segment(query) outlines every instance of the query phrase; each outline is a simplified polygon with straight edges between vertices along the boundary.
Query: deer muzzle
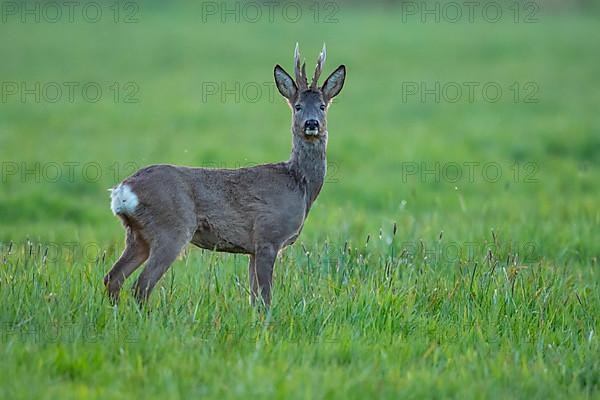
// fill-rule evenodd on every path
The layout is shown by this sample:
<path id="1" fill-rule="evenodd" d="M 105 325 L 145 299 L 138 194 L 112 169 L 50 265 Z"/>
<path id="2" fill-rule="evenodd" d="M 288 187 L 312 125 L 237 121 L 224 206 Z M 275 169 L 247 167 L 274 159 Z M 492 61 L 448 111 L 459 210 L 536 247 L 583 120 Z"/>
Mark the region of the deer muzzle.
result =
<path id="1" fill-rule="evenodd" d="M 317 136 L 319 133 L 319 121 L 314 119 L 310 119 L 312 120 L 308 120 L 305 122 L 304 131 L 305 135 L 310 136 Z"/>

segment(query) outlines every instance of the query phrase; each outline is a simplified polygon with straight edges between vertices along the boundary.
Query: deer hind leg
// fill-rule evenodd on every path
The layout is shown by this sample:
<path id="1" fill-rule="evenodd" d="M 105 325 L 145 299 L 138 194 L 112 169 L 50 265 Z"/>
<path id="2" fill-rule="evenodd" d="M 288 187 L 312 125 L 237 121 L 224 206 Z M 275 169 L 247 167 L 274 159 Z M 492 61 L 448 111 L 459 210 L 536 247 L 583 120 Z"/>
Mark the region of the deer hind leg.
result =
<path id="1" fill-rule="evenodd" d="M 150 255 L 147 261 L 144 269 L 140 275 L 134 287 L 134 294 L 139 304 L 146 302 L 156 284 L 175 260 L 185 245 L 189 242 L 190 238 L 182 235 L 173 237 L 162 235 L 161 240 L 154 241 L 150 246 Z"/>
<path id="2" fill-rule="evenodd" d="M 127 229 L 126 247 L 122 254 L 104 278 L 104 284 L 108 291 L 110 297 L 113 302 L 117 302 L 119 298 L 119 294 L 122 286 L 127 277 L 131 275 L 148 257 L 149 253 L 149 249 L 148 245 L 138 232 L 130 226 Z"/>
<path id="3" fill-rule="evenodd" d="M 270 245 L 258 245 L 253 256 L 250 257 L 249 269 L 249 273 L 251 288 L 251 300 L 254 305 L 258 296 L 261 296 L 262 300 L 267 307 L 270 305 L 272 280 L 274 265 L 278 251 L 277 247 Z"/>

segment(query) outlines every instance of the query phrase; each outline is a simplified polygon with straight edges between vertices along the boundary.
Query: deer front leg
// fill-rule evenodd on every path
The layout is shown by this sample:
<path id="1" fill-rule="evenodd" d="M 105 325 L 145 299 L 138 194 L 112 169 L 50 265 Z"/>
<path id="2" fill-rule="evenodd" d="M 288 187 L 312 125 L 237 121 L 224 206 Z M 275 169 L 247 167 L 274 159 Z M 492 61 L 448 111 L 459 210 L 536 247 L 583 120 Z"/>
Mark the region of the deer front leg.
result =
<path id="1" fill-rule="evenodd" d="M 279 249 L 272 245 L 256 245 L 255 254 L 250 256 L 249 269 L 249 273 L 251 289 L 251 298 L 252 304 L 256 304 L 256 298 L 260 295 L 266 307 L 270 306 L 272 279 L 274 265 L 278 250 Z"/>
<path id="2" fill-rule="evenodd" d="M 254 287 L 255 287 L 256 275 L 255 270 L 256 272 L 256 258 L 254 254 L 251 254 L 249 257 L 248 271 L 249 275 L 249 282 L 251 290 L 250 293 L 250 300 L 252 305 L 256 304 L 255 303 L 255 296 L 256 298 Z"/>

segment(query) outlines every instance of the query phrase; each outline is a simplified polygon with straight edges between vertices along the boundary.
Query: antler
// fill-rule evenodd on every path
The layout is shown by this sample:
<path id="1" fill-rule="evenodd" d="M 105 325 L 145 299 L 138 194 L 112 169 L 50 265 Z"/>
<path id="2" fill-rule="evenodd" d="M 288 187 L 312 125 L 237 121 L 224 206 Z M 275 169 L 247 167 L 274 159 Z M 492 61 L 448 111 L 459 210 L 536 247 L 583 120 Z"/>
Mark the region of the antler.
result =
<path id="1" fill-rule="evenodd" d="M 305 70 L 305 62 L 301 66 L 300 61 L 299 46 L 297 42 L 294 54 L 295 70 L 296 83 L 299 89 L 306 89 L 308 86 Z"/>
<path id="2" fill-rule="evenodd" d="M 313 78 L 311 84 L 310 88 L 312 89 L 316 89 L 317 87 L 318 80 L 320 76 L 323 69 L 326 57 L 326 47 L 323 43 L 323 47 L 318 59 Z"/>

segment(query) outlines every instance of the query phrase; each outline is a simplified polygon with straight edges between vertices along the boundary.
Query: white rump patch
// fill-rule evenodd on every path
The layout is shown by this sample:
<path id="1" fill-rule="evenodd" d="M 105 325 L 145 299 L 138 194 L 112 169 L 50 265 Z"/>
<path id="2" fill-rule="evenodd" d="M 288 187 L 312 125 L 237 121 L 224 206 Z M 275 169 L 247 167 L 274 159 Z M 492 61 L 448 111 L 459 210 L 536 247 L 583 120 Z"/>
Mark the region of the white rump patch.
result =
<path id="1" fill-rule="evenodd" d="M 138 197 L 131 189 L 129 185 L 125 184 L 119 184 L 116 188 L 112 189 L 108 189 L 111 191 L 111 209 L 115 215 L 120 214 L 132 214 L 139 203 Z"/>

